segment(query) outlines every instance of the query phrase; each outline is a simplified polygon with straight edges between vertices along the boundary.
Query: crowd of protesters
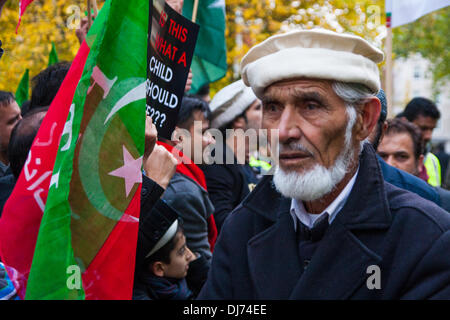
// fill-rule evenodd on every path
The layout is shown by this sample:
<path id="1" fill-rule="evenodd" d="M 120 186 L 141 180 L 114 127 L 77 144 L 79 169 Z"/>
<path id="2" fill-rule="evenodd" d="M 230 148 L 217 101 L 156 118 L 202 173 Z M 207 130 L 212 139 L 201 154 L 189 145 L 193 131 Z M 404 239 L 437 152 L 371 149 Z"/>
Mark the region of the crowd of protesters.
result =
<path id="1" fill-rule="evenodd" d="M 241 78 L 211 96 L 207 85 L 195 95 L 189 95 L 190 77 L 180 108 L 173 140 L 158 138 L 157 129 L 148 116 L 146 124 L 141 203 L 134 281 L 133 299 L 145 300 L 228 299 L 450 299 L 450 182 L 449 157 L 442 149 L 438 156 L 431 152 L 432 133 L 441 114 L 431 99 L 414 98 L 398 116 L 389 115 L 377 65 L 383 60 L 383 53 L 360 37 L 321 30 L 291 32 L 273 36 L 251 49 L 241 61 Z M 45 69 L 33 79 L 32 97 L 19 108 L 12 93 L 0 90 L 0 213 L 13 189 L 43 118 L 70 67 L 70 63 L 59 63 Z M 278 135 L 277 159 L 270 158 L 269 145 L 240 144 L 233 132 L 276 128 Z M 0 263 L 0 297 L 15 300 L 17 296 L 4 268 Z M 206 149 L 212 145 L 224 162 L 212 163 L 195 158 L 194 145 Z M 379 266 L 381 277 L 374 289 L 367 284 L 368 267 Z M 210 134 L 210 129 L 217 129 L 224 138 L 221 142 Z M 76 32 L 82 42 L 86 30 Z"/>

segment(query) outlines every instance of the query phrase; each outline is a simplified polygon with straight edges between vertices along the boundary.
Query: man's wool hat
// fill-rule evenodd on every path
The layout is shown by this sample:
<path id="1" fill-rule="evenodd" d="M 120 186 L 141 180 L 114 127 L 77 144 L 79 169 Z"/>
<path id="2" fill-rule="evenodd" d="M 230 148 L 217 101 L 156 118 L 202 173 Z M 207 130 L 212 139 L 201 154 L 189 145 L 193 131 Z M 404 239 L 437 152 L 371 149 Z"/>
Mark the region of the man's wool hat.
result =
<path id="1" fill-rule="evenodd" d="M 211 120 L 211 127 L 216 128 L 220 128 L 234 120 L 238 116 L 244 112 L 257 98 L 251 89 L 244 84 L 242 80 L 238 80 L 220 90 L 213 98 L 210 103 L 210 108 L 212 113 Z"/>
<path id="2" fill-rule="evenodd" d="M 241 62 L 241 73 L 244 83 L 252 88 L 258 98 L 262 98 L 265 88 L 276 82 L 284 80 L 300 78 L 322 79 L 358 83 L 365 85 L 376 93 L 380 88 L 380 79 L 377 64 L 383 61 L 384 53 L 359 36 L 348 34 L 343 34 L 321 29 L 295 31 L 273 36 L 250 49 Z"/>

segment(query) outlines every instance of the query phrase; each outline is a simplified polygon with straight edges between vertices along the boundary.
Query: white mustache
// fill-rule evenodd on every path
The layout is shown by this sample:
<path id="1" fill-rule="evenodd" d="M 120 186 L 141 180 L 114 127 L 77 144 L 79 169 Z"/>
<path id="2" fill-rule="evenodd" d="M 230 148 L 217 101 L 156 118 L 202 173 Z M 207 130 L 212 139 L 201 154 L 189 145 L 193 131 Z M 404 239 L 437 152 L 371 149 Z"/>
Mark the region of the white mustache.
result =
<path id="1" fill-rule="evenodd" d="M 298 151 L 305 152 L 312 156 L 314 156 L 314 153 L 307 148 L 299 142 L 293 141 L 291 142 L 286 144 L 284 143 L 279 145 L 279 152 L 280 154 L 285 152 L 294 151 Z"/>

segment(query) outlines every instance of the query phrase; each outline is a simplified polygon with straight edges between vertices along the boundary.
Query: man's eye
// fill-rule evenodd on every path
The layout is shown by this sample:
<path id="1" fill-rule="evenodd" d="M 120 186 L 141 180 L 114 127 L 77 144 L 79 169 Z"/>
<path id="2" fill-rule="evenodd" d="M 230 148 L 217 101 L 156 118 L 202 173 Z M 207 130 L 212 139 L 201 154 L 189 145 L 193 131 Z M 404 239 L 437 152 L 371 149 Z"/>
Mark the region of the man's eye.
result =
<path id="1" fill-rule="evenodd" d="M 264 106 L 264 110 L 268 112 L 276 112 L 278 109 L 276 105 L 274 104 L 269 104 Z"/>
<path id="2" fill-rule="evenodd" d="M 316 103 L 310 103 L 312 102 L 306 104 L 306 109 L 309 110 L 315 110 L 319 108 L 320 106 Z"/>

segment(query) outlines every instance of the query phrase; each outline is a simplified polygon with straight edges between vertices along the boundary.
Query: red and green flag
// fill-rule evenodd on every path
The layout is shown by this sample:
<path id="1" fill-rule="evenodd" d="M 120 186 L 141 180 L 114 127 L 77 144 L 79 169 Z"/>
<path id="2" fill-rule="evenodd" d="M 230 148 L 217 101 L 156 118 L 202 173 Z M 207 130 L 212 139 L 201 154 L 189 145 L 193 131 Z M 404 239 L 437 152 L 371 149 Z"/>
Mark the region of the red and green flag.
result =
<path id="1" fill-rule="evenodd" d="M 225 33 L 225 0 L 203 0 L 198 3 L 197 17 L 195 22 L 200 25 L 200 28 L 191 67 L 193 76 L 191 92 L 195 93 L 204 85 L 219 80 L 225 76 L 227 69 Z M 183 9 L 183 14 L 186 18 L 191 19 L 193 14 L 194 0 L 184 0 Z"/>
<path id="2" fill-rule="evenodd" d="M 29 76 L 29 69 L 26 69 L 18 86 L 15 95 L 15 99 L 19 106 L 21 107 L 23 103 L 29 99 L 29 81 L 30 83 Z"/>
<path id="3" fill-rule="evenodd" d="M 131 0 L 109 0 L 104 5 L 87 36 L 44 120 L 32 147 L 26 164 L 0 220 L 0 254 L 5 265 L 15 269 L 20 276 L 17 280 L 26 286 L 25 299 L 131 299 L 132 292 L 140 203 L 141 169 L 144 146 L 145 118 L 145 91 L 149 1 Z M 23 296 L 24 290 L 18 292 Z"/>

